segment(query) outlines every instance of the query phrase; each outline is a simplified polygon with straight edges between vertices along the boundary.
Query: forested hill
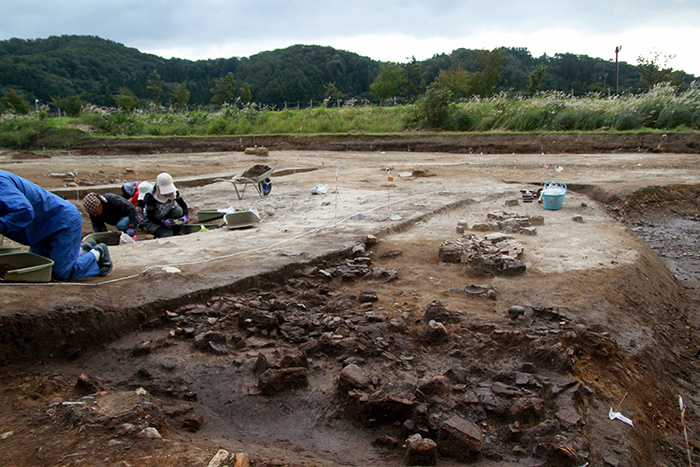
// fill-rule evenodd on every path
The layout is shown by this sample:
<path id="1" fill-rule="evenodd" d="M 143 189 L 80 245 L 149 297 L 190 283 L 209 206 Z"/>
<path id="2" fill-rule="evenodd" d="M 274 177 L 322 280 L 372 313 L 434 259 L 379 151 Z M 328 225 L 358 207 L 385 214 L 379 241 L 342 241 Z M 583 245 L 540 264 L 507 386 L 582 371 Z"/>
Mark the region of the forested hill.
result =
<path id="1" fill-rule="evenodd" d="M 167 104 L 169 96 L 177 86 L 185 85 L 189 93 L 189 106 L 206 105 L 212 102 L 212 91 L 217 81 L 231 73 L 238 88 L 247 82 L 253 101 L 267 105 L 296 107 L 323 100 L 331 83 L 344 99 L 364 99 L 377 102 L 369 87 L 380 72 L 380 62 L 350 52 L 322 46 L 298 45 L 241 58 L 237 57 L 194 61 L 174 58 L 166 59 L 108 40 L 92 36 L 53 36 L 46 39 L 27 40 L 15 39 L 0 41 L 0 95 L 11 89 L 20 92 L 31 102 L 48 103 L 55 99 L 78 95 L 87 102 L 102 106 L 113 106 L 117 95 L 126 88 L 145 101 L 152 97 L 149 87 L 155 71 L 162 82 L 162 102 Z M 500 48 L 503 59 L 500 79 L 495 90 L 526 92 L 533 70 L 542 65 L 547 67 L 538 90 L 555 90 L 582 94 L 596 87 L 614 85 L 614 62 L 581 55 L 560 54 L 535 58 L 525 48 Z M 434 81 L 441 71 L 461 68 L 471 73 L 479 71 L 474 50 L 458 49 L 449 54 L 440 54 L 418 63 L 426 84 Z M 640 92 L 638 67 L 620 61 L 619 68 L 619 91 Z M 682 82 L 689 83 L 694 77 L 681 72 Z"/>

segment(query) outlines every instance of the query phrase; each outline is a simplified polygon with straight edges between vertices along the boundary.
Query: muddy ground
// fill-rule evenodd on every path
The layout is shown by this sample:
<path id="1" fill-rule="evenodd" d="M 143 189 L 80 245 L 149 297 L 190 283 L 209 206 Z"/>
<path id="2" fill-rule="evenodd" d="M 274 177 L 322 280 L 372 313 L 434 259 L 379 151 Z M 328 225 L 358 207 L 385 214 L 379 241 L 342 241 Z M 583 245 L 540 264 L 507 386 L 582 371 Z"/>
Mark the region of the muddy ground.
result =
<path id="1" fill-rule="evenodd" d="M 207 466 L 220 448 L 231 454 L 220 465 L 395 465 L 435 462 L 439 465 L 688 465 L 678 396 L 683 396 L 692 462 L 699 461 L 700 399 L 697 388 L 699 247 L 698 154 L 665 152 L 657 148 L 599 152 L 599 144 L 573 135 L 563 148 L 587 143 L 591 151 L 521 153 L 514 145 L 501 153 L 323 150 L 271 145 L 268 157 L 215 147 L 213 152 L 157 151 L 87 146 L 74 153 L 0 153 L 0 167 L 28 178 L 76 202 L 87 190 L 116 191 L 123 181 L 154 178 L 161 170 L 172 173 L 193 214 L 200 209 L 257 209 L 262 222 L 247 230 L 222 228 L 169 239 L 148 239 L 109 248 L 116 267 L 110 275 L 69 284 L 1 284 L 0 343 L 1 370 L 0 465 L 198 465 Z M 497 231 L 513 236 L 506 246 L 526 270 L 500 270 L 483 259 L 489 255 L 458 256 L 463 262 L 447 262 L 446 247 L 483 245 Z M 228 179 L 257 163 L 274 164 L 272 193 L 261 198 L 250 185 L 240 200 Z M 546 210 L 538 202 L 526 203 L 521 190 L 535 191 L 547 180 L 565 180 L 569 189 L 560 210 Z M 416 434 L 436 442 L 412 441 L 420 449 L 408 452 L 405 441 Z M 495 223 L 512 215 L 536 225 Z M 633 426 L 610 416 L 610 409 L 632 420 Z M 325 195 L 311 192 L 325 184 Z M 698 147 L 692 137 L 684 147 Z"/>

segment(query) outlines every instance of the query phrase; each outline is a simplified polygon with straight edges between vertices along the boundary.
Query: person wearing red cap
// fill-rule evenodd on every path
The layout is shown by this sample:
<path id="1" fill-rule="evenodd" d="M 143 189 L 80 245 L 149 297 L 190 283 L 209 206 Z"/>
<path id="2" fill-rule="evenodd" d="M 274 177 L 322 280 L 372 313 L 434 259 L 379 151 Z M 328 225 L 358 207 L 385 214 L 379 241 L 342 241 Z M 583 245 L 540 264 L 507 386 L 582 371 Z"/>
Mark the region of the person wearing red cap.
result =
<path id="1" fill-rule="evenodd" d="M 181 234 L 181 225 L 188 223 L 188 209 L 187 205 L 177 189 L 170 174 L 166 173 L 160 173 L 157 178 L 155 186 L 146 194 L 144 199 L 145 209 L 145 218 L 140 227 L 158 238 Z"/>
<path id="2" fill-rule="evenodd" d="M 152 190 L 153 186 L 149 181 L 141 181 L 139 182 L 131 182 L 125 183 L 122 187 L 122 197 L 129 200 L 136 208 L 137 215 L 139 224 L 144 221 L 144 207 L 145 205 L 144 200 L 146 193 Z"/>

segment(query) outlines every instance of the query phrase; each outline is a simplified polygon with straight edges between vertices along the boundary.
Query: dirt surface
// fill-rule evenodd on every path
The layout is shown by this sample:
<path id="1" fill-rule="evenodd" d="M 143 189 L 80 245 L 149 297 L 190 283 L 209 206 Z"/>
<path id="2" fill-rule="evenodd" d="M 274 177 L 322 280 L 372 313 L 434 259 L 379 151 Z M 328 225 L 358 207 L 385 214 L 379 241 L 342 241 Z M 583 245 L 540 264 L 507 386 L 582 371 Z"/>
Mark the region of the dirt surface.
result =
<path id="1" fill-rule="evenodd" d="M 698 154 L 659 152 L 510 153 L 346 151 L 271 148 L 267 158 L 236 151 L 147 153 L 143 150 L 116 151 L 102 146 L 69 154 L 0 153 L 0 167 L 30 179 L 76 202 L 88 190 L 117 192 L 121 183 L 171 172 L 196 221 L 196 210 L 256 209 L 261 223 L 246 229 L 221 228 L 177 237 L 109 247 L 115 267 L 110 276 L 71 283 L 0 284 L 0 355 L 3 361 L 0 400 L 7 408 L 0 416 L 1 465 L 208 465 L 219 449 L 229 451 L 228 465 L 336 465 L 406 465 L 405 440 L 416 433 L 437 443 L 437 465 L 686 465 L 688 461 L 682 421 L 687 423 L 692 460 L 698 463 L 700 396 L 697 392 L 699 225 Z M 483 267 L 474 257 L 458 264 L 442 261 L 445 245 L 472 245 L 495 233 L 482 226 L 511 214 L 537 225 L 509 232 L 526 272 L 512 275 Z M 230 179 L 257 164 L 275 165 L 271 195 L 262 198 L 250 184 L 240 200 Z M 523 189 L 535 192 L 548 180 L 563 180 L 570 188 L 559 211 L 524 202 Z M 610 417 L 610 408 L 633 421 L 634 426 Z M 687 409 L 681 421 L 679 394 Z"/>

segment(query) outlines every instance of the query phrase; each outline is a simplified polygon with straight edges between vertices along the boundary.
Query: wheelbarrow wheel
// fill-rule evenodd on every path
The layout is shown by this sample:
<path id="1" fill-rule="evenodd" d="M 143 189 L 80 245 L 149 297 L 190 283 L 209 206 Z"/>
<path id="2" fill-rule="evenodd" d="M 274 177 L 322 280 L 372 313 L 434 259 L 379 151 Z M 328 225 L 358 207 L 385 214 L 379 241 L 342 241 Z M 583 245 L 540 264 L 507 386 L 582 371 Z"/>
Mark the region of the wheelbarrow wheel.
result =
<path id="1" fill-rule="evenodd" d="M 259 182 L 259 190 L 262 195 L 265 196 L 269 195 L 271 191 L 272 187 L 272 183 L 270 179 L 266 177 L 266 179 Z"/>

